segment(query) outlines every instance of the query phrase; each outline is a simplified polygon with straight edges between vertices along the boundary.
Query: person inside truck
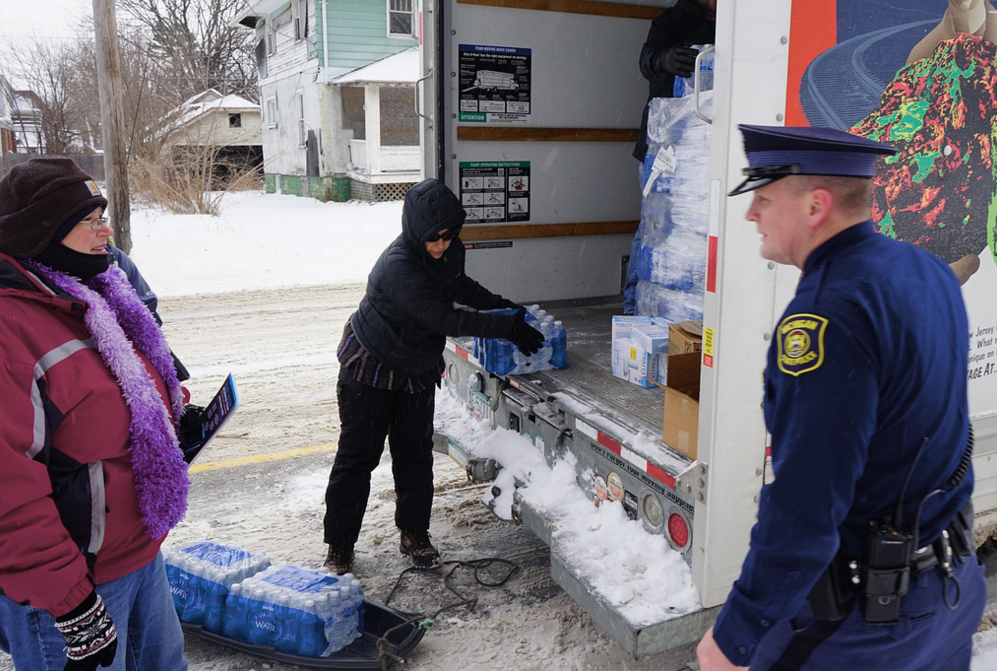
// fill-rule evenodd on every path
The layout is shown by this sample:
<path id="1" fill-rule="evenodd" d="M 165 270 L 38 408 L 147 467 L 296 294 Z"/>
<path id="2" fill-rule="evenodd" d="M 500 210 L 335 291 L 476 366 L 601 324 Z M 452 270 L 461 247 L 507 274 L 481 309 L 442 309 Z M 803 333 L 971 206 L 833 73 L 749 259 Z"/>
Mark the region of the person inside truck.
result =
<path id="1" fill-rule="evenodd" d="M 679 0 L 673 6 L 664 10 L 653 20 L 639 57 L 639 66 L 641 73 L 649 82 L 649 96 L 642 113 L 640 133 L 632 155 L 640 162 L 639 177 L 642 189 L 645 181 L 644 161 L 648 149 L 647 128 L 650 100 L 660 97 L 673 98 L 675 77 L 687 78 L 692 75 L 698 53 L 691 45 L 711 44 L 715 42 L 716 0 Z M 637 274 L 642 233 L 639 228 L 633 239 L 624 288 L 624 314 L 636 314 L 636 296 Z"/>
<path id="2" fill-rule="evenodd" d="M 895 154 L 892 147 L 836 129 L 742 125 L 748 178 L 730 194 L 753 193 L 746 217 L 758 226 L 762 258 L 800 268 L 804 275 L 772 338 L 764 378 L 764 418 L 770 435 L 774 480 L 763 486 L 743 568 L 715 622 L 696 648 L 702 671 L 737 668 L 768 669 L 969 669 L 973 636 L 984 610 L 987 591 L 972 532 L 972 433 L 967 402 L 968 322 L 958 280 L 947 264 L 934 255 L 876 232 L 871 221 L 870 192 L 878 157 Z"/>
<path id="3" fill-rule="evenodd" d="M 458 236 L 467 216 L 456 195 L 440 181 L 430 178 L 408 189 L 403 204 L 401 233 L 383 252 L 369 275 L 365 295 L 345 326 L 338 350 L 340 365 L 337 392 L 341 429 L 337 452 L 327 487 L 323 537 L 329 548 L 325 565 L 339 576 L 352 570 L 354 553 L 369 495 L 371 474 L 381 458 L 386 436 L 391 454 L 396 496 L 395 521 L 400 531 L 400 549 L 417 569 L 434 569 L 440 565 L 440 554 L 431 542 L 429 531 L 433 493 L 433 422 L 436 390 L 444 370 L 443 354 L 447 336 L 476 336 L 506 338 L 527 356 L 538 352 L 545 337 L 524 321 L 525 308 L 484 288 L 464 273 L 465 249 Z M 497 314 L 483 311 L 506 308 Z"/>
<path id="4" fill-rule="evenodd" d="M 69 158 L 35 158 L 14 167 L 0 182 L 0 426 L 0 629 L 0 648 L 12 656 L 16 669 L 84 671 L 104 667 L 185 670 L 183 637 L 159 547 L 186 512 L 189 480 L 177 437 L 184 397 L 169 348 L 157 323 L 121 270 L 112 265 L 105 245 L 113 231 L 103 215 L 107 202 L 94 181 Z"/>

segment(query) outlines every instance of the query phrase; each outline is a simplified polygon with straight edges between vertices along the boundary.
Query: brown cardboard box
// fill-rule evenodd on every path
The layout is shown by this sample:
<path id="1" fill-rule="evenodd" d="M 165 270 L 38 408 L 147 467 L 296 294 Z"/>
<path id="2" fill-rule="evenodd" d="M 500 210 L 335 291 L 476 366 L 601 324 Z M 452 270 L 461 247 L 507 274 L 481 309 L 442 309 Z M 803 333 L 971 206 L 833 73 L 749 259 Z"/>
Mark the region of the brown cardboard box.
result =
<path id="1" fill-rule="evenodd" d="M 702 321 L 685 321 L 669 324 L 668 356 L 702 351 L 702 342 L 703 328 Z"/>
<path id="2" fill-rule="evenodd" d="M 694 352 L 685 354 L 669 355 L 665 391 L 662 442 L 691 459 L 696 459 L 697 452 L 701 361 L 702 353 Z"/>

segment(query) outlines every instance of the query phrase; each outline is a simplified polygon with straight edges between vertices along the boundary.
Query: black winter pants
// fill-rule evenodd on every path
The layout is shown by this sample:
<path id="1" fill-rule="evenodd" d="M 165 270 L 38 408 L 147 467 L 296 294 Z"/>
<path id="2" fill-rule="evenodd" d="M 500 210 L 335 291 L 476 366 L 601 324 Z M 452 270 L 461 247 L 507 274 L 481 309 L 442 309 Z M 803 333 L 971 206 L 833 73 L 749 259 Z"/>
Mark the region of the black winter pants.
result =
<path id="1" fill-rule="evenodd" d="M 396 496 L 395 523 L 400 529 L 417 532 L 428 531 L 433 497 L 433 420 L 435 408 L 435 388 L 431 387 L 415 394 L 373 388 L 353 381 L 339 379 L 337 386 L 341 431 L 337 452 L 326 493 L 326 513 L 324 521 L 324 539 L 327 544 L 340 547 L 353 546 L 358 539 L 370 491 L 371 473 L 379 463 L 386 437 L 389 443 Z"/>

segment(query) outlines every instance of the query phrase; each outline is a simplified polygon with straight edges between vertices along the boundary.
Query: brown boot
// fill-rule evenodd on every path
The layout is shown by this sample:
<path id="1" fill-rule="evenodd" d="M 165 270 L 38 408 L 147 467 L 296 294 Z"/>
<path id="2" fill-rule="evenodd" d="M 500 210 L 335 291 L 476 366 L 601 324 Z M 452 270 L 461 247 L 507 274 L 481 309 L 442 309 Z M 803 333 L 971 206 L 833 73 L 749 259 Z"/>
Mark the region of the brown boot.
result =
<path id="1" fill-rule="evenodd" d="M 354 558 L 353 546 L 345 547 L 328 546 L 329 547 L 327 558 L 324 565 L 332 572 L 337 575 L 342 575 L 346 573 L 351 572 Z"/>
<path id="2" fill-rule="evenodd" d="M 436 548 L 432 545 L 428 531 L 413 532 L 401 530 L 400 551 L 405 555 L 409 556 L 414 567 L 418 569 L 428 570 L 438 568 L 441 562 L 440 555 Z"/>

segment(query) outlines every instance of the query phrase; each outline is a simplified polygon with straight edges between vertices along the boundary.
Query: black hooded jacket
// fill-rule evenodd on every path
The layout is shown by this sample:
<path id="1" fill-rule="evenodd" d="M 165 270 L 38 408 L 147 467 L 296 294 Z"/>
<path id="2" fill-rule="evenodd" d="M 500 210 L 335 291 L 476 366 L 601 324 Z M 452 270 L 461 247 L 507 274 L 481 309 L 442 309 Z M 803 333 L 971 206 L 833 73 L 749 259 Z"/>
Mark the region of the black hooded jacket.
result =
<path id="1" fill-rule="evenodd" d="M 715 20 L 697 0 L 679 0 L 676 4 L 664 10 L 653 20 L 639 58 L 639 66 L 642 74 L 649 82 L 649 95 L 642 114 L 640 135 L 632 155 L 639 161 L 643 161 L 648 150 L 647 137 L 647 126 L 650 100 L 660 97 L 672 98 L 675 76 L 659 69 L 658 57 L 673 47 L 711 44 L 715 42 Z"/>
<path id="2" fill-rule="evenodd" d="M 488 291 L 464 273 L 465 251 L 459 237 L 455 238 L 440 259 L 434 259 L 426 250 L 425 241 L 440 230 L 461 228 L 466 215 L 457 197 L 442 183 L 434 179 L 428 179 L 412 187 L 406 194 L 402 215 L 402 232 L 379 257 L 368 278 L 366 293 L 357 310 L 351 317 L 351 325 L 360 343 L 369 353 L 394 370 L 413 378 L 423 377 L 430 373 L 442 373 L 445 336 L 507 337 L 515 321 L 512 315 L 486 314 L 476 311 L 517 306 L 510 301 Z M 455 303 L 471 308 L 456 307 Z"/>

